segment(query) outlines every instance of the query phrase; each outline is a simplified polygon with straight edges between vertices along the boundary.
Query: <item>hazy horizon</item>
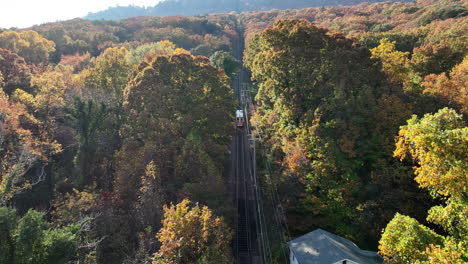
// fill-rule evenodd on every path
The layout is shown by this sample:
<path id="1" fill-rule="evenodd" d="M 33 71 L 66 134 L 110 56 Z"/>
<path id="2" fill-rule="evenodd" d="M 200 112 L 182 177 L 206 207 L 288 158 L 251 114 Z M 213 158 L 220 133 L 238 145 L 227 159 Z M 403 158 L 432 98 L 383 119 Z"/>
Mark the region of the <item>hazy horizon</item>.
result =
<path id="1" fill-rule="evenodd" d="M 40 24 L 71 19 L 85 16 L 90 12 L 95 12 L 119 5 L 122 6 L 134 5 L 141 6 L 153 6 L 162 0 L 91 0 L 71 1 L 49 0 L 38 1 L 30 0 L 15 0 L 17 1 L 6 2 L 0 12 L 0 28 L 10 28 L 14 27 L 19 28 L 25 28 Z"/>

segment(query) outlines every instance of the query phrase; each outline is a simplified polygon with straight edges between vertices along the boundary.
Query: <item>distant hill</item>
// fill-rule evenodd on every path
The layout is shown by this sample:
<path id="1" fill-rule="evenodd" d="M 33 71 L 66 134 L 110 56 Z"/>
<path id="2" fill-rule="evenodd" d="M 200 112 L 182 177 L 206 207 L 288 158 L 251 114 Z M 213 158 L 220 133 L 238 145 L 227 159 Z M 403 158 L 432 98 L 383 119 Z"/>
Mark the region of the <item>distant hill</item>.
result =
<path id="1" fill-rule="evenodd" d="M 123 6 L 112 7 L 106 10 L 94 13 L 90 13 L 83 18 L 93 20 L 114 20 L 128 18 L 138 16 L 166 16 L 181 15 L 190 16 L 217 13 L 228 13 L 234 11 L 238 13 L 248 11 L 266 11 L 274 9 L 296 9 L 308 7 L 316 7 L 342 5 L 354 5 L 365 2 L 383 2 L 386 0 L 295 0 L 207 0 L 166 0 L 157 4 L 153 7 Z M 411 0 L 398 1 L 401 2 L 407 2 Z"/>

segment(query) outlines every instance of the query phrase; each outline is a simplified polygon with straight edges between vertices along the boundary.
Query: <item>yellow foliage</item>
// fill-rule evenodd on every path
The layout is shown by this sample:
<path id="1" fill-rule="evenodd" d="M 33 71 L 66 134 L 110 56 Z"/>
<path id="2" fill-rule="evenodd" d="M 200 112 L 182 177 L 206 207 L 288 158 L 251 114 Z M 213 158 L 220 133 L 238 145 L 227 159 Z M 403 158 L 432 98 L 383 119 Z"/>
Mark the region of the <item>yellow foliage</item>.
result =
<path id="1" fill-rule="evenodd" d="M 0 97 L 4 94 L 3 89 L 2 89 L 4 85 L 4 79 L 2 74 L 0 71 Z"/>
<path id="2" fill-rule="evenodd" d="M 49 54 L 55 51 L 55 42 L 48 40 L 35 31 L 28 30 L 26 31 L 17 32 L 13 31 L 6 31 L 0 34 L 0 46 L 4 48 L 8 49 L 22 57 L 29 63 L 47 63 L 49 58 Z"/>
<path id="3" fill-rule="evenodd" d="M 96 210 L 98 195 L 89 190 L 85 191 L 79 191 L 74 188 L 73 193 L 66 194 L 61 197 L 54 202 L 55 209 L 53 213 L 54 218 L 56 218 L 56 221 L 62 224 L 67 224 L 79 221 L 82 216 L 92 213 L 92 211 Z"/>
<path id="4" fill-rule="evenodd" d="M 9 101 L 8 97 L 2 91 L 0 94 L 0 204 L 4 204 L 16 194 L 23 190 L 30 188 L 31 184 L 24 176 L 28 171 L 34 162 L 47 159 L 47 150 L 56 153 L 60 148 L 52 142 L 43 141 L 42 138 L 33 134 L 32 129 L 37 129 L 38 121 L 31 115 L 27 111 L 25 106 L 17 102 Z"/>
<path id="5" fill-rule="evenodd" d="M 176 48 L 173 53 L 173 55 L 185 54 L 190 55 L 192 54 L 188 51 L 182 48 Z"/>
<path id="6" fill-rule="evenodd" d="M 423 118 L 419 119 L 415 116 L 409 120 L 407 125 L 401 127 L 397 140 L 394 156 L 403 159 L 409 156 L 419 164 L 419 167 L 415 167 L 416 180 L 422 188 L 427 188 L 445 196 L 451 195 L 456 197 L 460 197 L 466 195 L 468 186 L 468 155 L 468 127 L 465 126 L 461 115 L 458 114 L 453 110 L 445 108 L 433 115 L 427 113 Z"/>
<path id="7" fill-rule="evenodd" d="M 229 245 L 232 237 L 228 228 L 222 219 L 213 215 L 212 211 L 205 206 L 202 207 L 197 204 L 190 208 L 190 200 L 184 199 L 181 203 L 168 207 L 164 205 L 164 215 L 163 226 L 156 236 L 162 244 L 153 261 L 154 264 L 170 263 L 178 264 L 187 263 L 230 263 L 229 250 Z"/>
<path id="8" fill-rule="evenodd" d="M 371 58 L 378 59 L 382 60 L 382 69 L 388 76 L 391 81 L 399 83 L 404 83 L 407 79 L 410 72 L 410 69 L 408 65 L 408 60 L 409 52 L 403 52 L 395 50 L 395 46 L 396 42 L 389 41 L 389 40 L 385 38 L 380 41 L 380 45 L 370 50 L 372 54 Z"/>
<path id="9" fill-rule="evenodd" d="M 161 40 L 163 41 L 159 41 L 158 44 L 160 44 L 162 47 L 170 49 L 175 49 L 176 47 L 176 45 L 172 42 L 168 40 Z"/>
<path id="10" fill-rule="evenodd" d="M 148 192 L 150 187 L 156 179 L 158 172 L 157 173 L 157 168 L 153 160 L 146 166 L 145 174 L 141 177 L 141 185 L 140 189 L 139 189 L 142 194 Z"/>
<path id="11" fill-rule="evenodd" d="M 443 247 L 439 245 L 430 245 L 426 249 L 426 253 L 428 256 L 428 264 L 467 264 L 462 258 L 462 254 L 460 250 L 456 244 L 451 241 L 447 241 Z"/>

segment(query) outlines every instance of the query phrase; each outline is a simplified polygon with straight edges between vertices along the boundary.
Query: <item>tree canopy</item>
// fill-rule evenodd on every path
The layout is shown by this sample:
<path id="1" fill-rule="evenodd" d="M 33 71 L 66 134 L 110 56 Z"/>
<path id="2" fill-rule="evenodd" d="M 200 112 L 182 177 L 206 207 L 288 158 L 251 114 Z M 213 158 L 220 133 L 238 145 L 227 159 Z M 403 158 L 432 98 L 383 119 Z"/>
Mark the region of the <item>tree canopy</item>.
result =
<path id="1" fill-rule="evenodd" d="M 378 115 L 378 104 L 388 104 L 384 109 L 394 109 L 401 108 L 402 102 L 399 98 L 389 93 L 390 85 L 385 82 L 385 78 L 379 70 L 379 63 L 371 58 L 369 50 L 340 35 L 330 33 L 303 20 L 286 20 L 277 22 L 274 26 L 268 28 L 252 41 L 246 53 L 246 61 L 258 86 L 256 99 L 259 104 L 252 124 L 260 127 L 265 134 L 268 143 L 277 158 L 283 165 L 285 175 L 292 174 L 305 189 L 301 197 L 296 197 L 302 206 L 292 206 L 292 210 L 303 217 L 305 207 L 313 211 L 306 214 L 313 219 L 309 223 L 325 223 L 342 234 L 351 235 L 359 228 L 340 224 L 349 221 L 359 214 L 354 208 L 360 203 L 366 204 L 357 194 L 365 195 L 365 190 L 370 187 L 367 177 L 379 170 L 385 156 L 390 156 L 384 149 L 377 147 L 387 141 L 388 134 L 382 132 L 380 123 L 383 117 Z M 392 123 L 387 123 L 385 130 L 394 130 L 406 113 L 398 111 Z"/>
<path id="2" fill-rule="evenodd" d="M 26 31 L 19 32 L 11 31 L 7 31 L 0 33 L 0 46 L 4 48 L 8 49 L 13 52 L 24 58 L 28 63 L 35 63 L 35 64 L 48 62 L 50 53 L 55 52 L 55 43 L 41 36 L 38 32 L 31 30 Z"/>
<path id="3" fill-rule="evenodd" d="M 441 195 L 448 197 L 445 201 L 445 205 L 434 206 L 429 211 L 427 221 L 440 225 L 448 235 L 443 236 L 426 227 L 411 217 L 397 214 L 386 227 L 379 243 L 380 252 L 393 262 L 400 263 L 464 263 L 468 260 L 466 235 L 468 235 L 468 222 L 466 217 L 468 213 L 466 186 L 468 182 L 467 160 L 468 142 L 468 130 L 461 116 L 451 109 L 445 108 L 434 114 L 426 114 L 421 120 L 414 116 L 409 120 L 407 126 L 401 126 L 394 155 L 402 159 L 409 157 L 419 165 L 415 167 L 415 181 L 423 188 L 429 189 L 435 197 Z"/>
<path id="4" fill-rule="evenodd" d="M 249 111 L 249 126 L 256 137 L 256 164 L 260 196 L 274 261 L 280 262 L 284 241 L 321 227 L 351 240 L 362 248 L 380 251 L 390 261 L 402 263 L 467 263 L 466 147 L 467 93 L 467 5 L 458 0 L 434 0 L 370 2 L 357 5 L 328 6 L 344 1 L 231 1 L 169 1 L 159 2 L 157 8 L 133 8 L 132 15 L 140 12 L 170 14 L 176 12 L 208 13 L 221 10 L 248 10 L 252 12 L 159 17 L 147 16 L 116 20 L 96 20 L 76 19 L 39 25 L 26 29 L 0 29 L 0 219 L 0 263 L 118 263 L 181 262 L 224 263 L 233 261 L 227 249 L 236 220 L 233 180 L 229 168 L 230 146 L 235 129 L 233 123 L 236 103 L 231 85 L 240 85 L 255 97 Z M 188 220 L 208 226 L 203 234 L 187 224 Z M 114 9 L 120 17 L 128 16 L 123 6 Z M 318 8 L 282 9 L 319 4 Z M 200 243 L 180 239 L 188 234 Z M 244 66 L 239 59 L 245 45 Z M 279 8 L 264 12 L 266 6 Z"/>
<path id="5" fill-rule="evenodd" d="M 158 239 L 162 244 L 159 251 L 154 256 L 153 263 L 214 263 L 232 263 L 232 259 L 230 255 L 229 242 L 233 238 L 229 229 L 221 218 L 215 216 L 212 211 L 205 206 L 202 207 L 197 204 L 191 207 L 189 200 L 184 199 L 181 203 L 168 207 L 164 207 L 164 216 L 163 225 L 157 235 Z"/>

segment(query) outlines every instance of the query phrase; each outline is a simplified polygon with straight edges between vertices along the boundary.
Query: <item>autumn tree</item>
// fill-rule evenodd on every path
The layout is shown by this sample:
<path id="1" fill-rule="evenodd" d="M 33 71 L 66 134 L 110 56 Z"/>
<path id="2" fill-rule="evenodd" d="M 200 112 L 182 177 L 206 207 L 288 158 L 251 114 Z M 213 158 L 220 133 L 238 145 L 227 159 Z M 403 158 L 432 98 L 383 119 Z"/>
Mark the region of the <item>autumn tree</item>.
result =
<path id="1" fill-rule="evenodd" d="M 409 86 L 407 84 L 412 77 L 412 73 L 411 69 L 409 65 L 409 52 L 402 52 L 395 49 L 396 42 L 394 40 L 393 42 L 385 38 L 380 41 L 380 45 L 370 50 L 372 54 L 371 58 L 381 59 L 382 63 L 382 69 L 387 75 L 390 81 L 394 82 L 398 84 L 405 84 L 405 86 Z"/>
<path id="2" fill-rule="evenodd" d="M 432 94 L 447 100 L 451 104 L 458 107 L 463 114 L 468 114 L 468 94 L 466 90 L 468 86 L 468 79 L 467 75 L 468 67 L 468 55 L 461 63 L 457 65 L 451 70 L 449 74 L 445 73 L 442 73 L 438 75 L 434 74 L 431 74 L 425 77 L 423 84 L 425 89 L 423 93 Z"/>
<path id="3" fill-rule="evenodd" d="M 427 189 L 436 197 L 444 197 L 444 205 L 436 206 L 430 209 L 427 220 L 441 226 L 448 235 L 443 236 L 418 223 L 414 218 L 397 214 L 387 226 L 379 243 L 380 252 L 393 262 L 400 263 L 464 263 L 468 260 L 466 235 L 468 235 L 468 208 L 466 200 L 467 195 L 468 171 L 466 165 L 468 161 L 466 154 L 468 150 L 468 130 L 461 115 L 450 109 L 446 108 L 440 110 L 435 114 L 426 114 L 421 120 L 415 116 L 409 120 L 406 126 L 401 127 L 394 155 L 401 159 L 410 158 L 416 162 L 415 173 L 415 180 L 421 188 Z"/>
<path id="4" fill-rule="evenodd" d="M 123 201 L 122 207 L 126 221 L 134 223 L 126 235 L 137 241 L 136 234 L 147 228 L 154 230 L 159 228 L 162 215 L 162 205 L 168 201 L 175 201 L 182 197 L 204 200 L 209 196 L 197 192 L 204 187 L 204 182 L 220 182 L 222 169 L 226 156 L 219 153 L 226 153 L 226 147 L 230 137 L 230 124 L 234 103 L 231 90 L 228 85 L 228 79 L 222 71 L 210 65 L 208 59 L 184 54 L 168 56 L 159 56 L 150 62 L 142 62 L 134 72 L 126 89 L 124 105 L 126 120 L 120 131 L 123 139 L 122 147 L 117 154 L 118 164 L 114 187 Z M 200 141 L 196 146 L 190 146 L 190 135 L 195 135 Z M 217 190 L 210 187 L 209 192 Z"/>
<path id="5" fill-rule="evenodd" d="M 62 55 L 60 59 L 59 64 L 73 67 L 74 72 L 76 73 L 81 71 L 86 68 L 90 64 L 91 58 L 90 54 L 86 53 L 81 55 L 77 53 L 78 54 L 68 55 Z"/>
<path id="6" fill-rule="evenodd" d="M 387 256 L 391 256 L 390 263 L 415 263 L 419 260 L 427 258 L 426 249 L 429 245 L 439 246 L 443 244 L 444 238 L 432 230 L 421 224 L 416 220 L 407 216 L 401 215 L 397 213 L 387 226 L 380 241 L 380 252 Z"/>
<path id="7" fill-rule="evenodd" d="M 303 223 L 291 225 L 292 229 L 300 226 L 301 233 L 317 226 L 326 226 L 342 235 L 350 237 L 359 242 L 377 240 L 382 226 L 387 222 L 382 220 L 382 210 L 391 217 L 395 212 L 389 207 L 381 208 L 386 202 L 383 196 L 396 198 L 394 193 L 387 192 L 388 186 L 404 184 L 395 180 L 401 171 L 391 157 L 391 141 L 400 124 L 407 119 L 409 106 L 400 99 L 401 90 L 386 82 L 378 60 L 372 59 L 370 51 L 349 39 L 314 26 L 302 20 L 281 20 L 265 30 L 252 40 L 245 54 L 245 61 L 258 85 L 258 91 L 255 99 L 258 105 L 252 123 L 263 131 L 267 151 L 272 163 L 282 173 L 275 173 L 281 188 L 287 188 L 289 203 L 283 204 L 289 208 L 288 221 Z M 409 189 L 401 195 L 417 195 L 417 190 Z M 376 222 L 371 231 L 368 222 Z"/>
<path id="8" fill-rule="evenodd" d="M 18 191 L 28 187 L 18 183 L 26 181 L 24 177 L 33 164 L 41 157 L 44 157 L 40 147 L 40 142 L 32 135 L 32 131 L 22 128 L 21 118 L 29 115 L 23 105 L 11 103 L 8 98 L 4 93 L 0 92 L 0 155 L 1 159 L 0 176 L 0 205 L 4 206 L 9 202 Z"/>
<path id="9" fill-rule="evenodd" d="M 19 32 L 13 31 L 5 31 L 0 34 L 0 47 L 7 49 L 17 54 L 25 59 L 28 63 L 37 64 L 44 64 L 48 63 L 50 53 L 55 52 L 55 46 L 54 42 L 46 39 L 39 34 L 35 31 L 31 30 L 27 30 Z"/>
<path id="10" fill-rule="evenodd" d="M 49 138 L 43 128 L 41 122 L 28 110 L 27 106 L 19 102 L 15 102 L 0 90 L 0 165 L 0 205 L 9 205 L 15 196 L 31 189 L 31 187 L 44 180 L 45 174 L 44 167 L 50 155 L 53 155 L 61 151 L 61 146 L 53 138 Z"/>
<path id="11" fill-rule="evenodd" d="M 8 145 L 4 150 L 9 156 L 8 167 L 3 167 L 9 172 L 4 174 L 3 180 L 7 182 L 12 179 L 15 185 L 5 189 L 14 190 L 11 194 L 18 198 L 10 202 L 24 204 L 23 210 L 27 210 L 27 204 L 33 205 L 44 204 L 50 200 L 52 195 L 48 190 L 53 189 L 55 181 L 60 181 L 65 175 L 53 176 L 49 166 L 53 162 L 53 158 L 58 158 L 63 149 L 61 139 L 65 132 L 62 125 L 66 115 L 67 98 L 74 85 L 71 69 L 63 66 L 49 67 L 42 72 L 34 75 L 31 79 L 31 88 L 26 91 L 18 88 L 10 97 L 4 97 L 5 104 L 11 106 L 10 110 L 5 112 L 7 121 L 13 122 L 15 129 L 11 131 L 9 139 L 18 144 L 15 149 Z M 22 140 L 17 141 L 18 137 Z"/>
<path id="12" fill-rule="evenodd" d="M 124 95 L 124 89 L 127 83 L 132 66 L 127 62 L 126 57 L 128 50 L 123 48 L 107 48 L 98 58 L 93 58 L 89 67 L 78 74 L 81 79 L 80 88 L 77 93 L 82 97 L 74 98 L 73 106 L 71 110 L 72 120 L 72 125 L 77 131 L 77 147 L 74 162 L 77 182 L 80 189 L 95 182 L 109 192 L 111 188 L 113 179 L 112 175 L 114 152 L 121 145 L 120 137 L 118 132 L 123 122 L 123 112 L 122 107 Z"/>
<path id="13" fill-rule="evenodd" d="M 213 147 L 207 150 L 211 157 L 216 161 L 219 154 L 215 154 L 214 150 L 219 150 L 219 145 L 224 145 L 229 138 L 228 133 L 231 112 L 233 105 L 232 93 L 227 84 L 227 78 L 222 72 L 211 66 L 206 58 L 183 55 L 164 56 L 158 57 L 150 63 L 141 63 L 138 70 L 134 72 L 125 92 L 125 102 L 124 106 L 128 115 L 128 123 L 123 127 L 121 132 L 125 142 L 119 154 L 121 164 L 116 184 L 118 189 L 124 197 L 133 192 L 139 184 L 137 175 L 142 175 L 146 165 L 153 159 L 159 169 L 163 182 L 173 173 L 168 168 L 171 161 L 167 160 L 181 144 L 184 138 L 190 133 L 197 133 L 202 139 L 204 143 Z"/>
<path id="14" fill-rule="evenodd" d="M 161 247 L 155 255 L 153 259 L 153 263 L 172 263 L 176 264 L 189 263 L 233 263 L 230 251 L 230 242 L 232 238 L 231 232 L 222 219 L 214 215 L 212 211 L 207 207 L 196 204 L 192 207 L 189 200 L 185 199 L 178 205 L 164 206 L 164 215 L 163 226 L 156 236 L 161 243 Z"/>
<path id="15" fill-rule="evenodd" d="M 62 110 L 67 102 L 66 94 L 70 94 L 72 89 L 77 85 L 72 74 L 72 69 L 69 67 L 58 66 L 50 70 L 34 76 L 31 80 L 31 84 L 34 88 L 35 92 L 30 94 L 35 98 L 32 102 L 28 102 L 24 101 L 24 103 L 29 104 L 35 109 L 36 115 L 43 122 L 46 127 L 45 129 L 50 131 L 53 130 L 54 122 L 50 117 L 55 117 L 56 121 L 63 114 Z"/>
<path id="16" fill-rule="evenodd" d="M 129 63 L 136 65 L 143 61 L 148 54 L 150 57 L 156 55 L 172 55 L 176 49 L 176 45 L 168 40 L 163 40 L 165 41 L 161 41 L 154 43 L 150 43 L 141 45 L 134 49 L 130 50 L 126 57 Z"/>
<path id="17" fill-rule="evenodd" d="M 136 207 L 141 214 L 141 221 L 143 222 L 143 226 L 147 227 L 159 227 L 159 222 L 162 217 L 162 205 L 164 200 L 161 179 L 158 166 L 157 168 L 154 161 L 150 161 L 147 165 L 144 174 L 140 177 L 141 185 L 138 191 L 138 199 Z"/>
<path id="18" fill-rule="evenodd" d="M 18 88 L 22 89 L 26 89 L 30 88 L 31 72 L 29 68 L 24 59 L 9 50 L 0 48 L 0 72 L 2 73 L 4 85 L 4 90 L 7 94 L 11 94 L 14 90 Z"/>
<path id="19" fill-rule="evenodd" d="M 121 47 L 123 48 L 108 48 L 98 57 L 93 62 L 93 66 L 85 69 L 82 73 L 85 96 L 91 97 L 98 102 L 104 102 L 108 106 L 114 108 L 120 107 L 123 102 L 123 91 L 127 83 L 131 68 L 130 64 L 125 60 L 128 53 L 128 49 Z"/>
<path id="20" fill-rule="evenodd" d="M 421 120 L 414 116 L 409 120 L 406 126 L 401 127 L 394 155 L 402 159 L 408 156 L 417 161 L 419 165 L 415 171 L 416 176 L 415 179 L 421 187 L 430 189 L 439 194 L 446 196 L 450 195 L 461 198 L 465 196 L 467 192 L 466 186 L 468 171 L 464 165 L 468 161 L 465 154 L 468 150 L 466 134 L 468 131 L 461 116 L 454 111 L 446 108 L 433 115 L 427 114 Z"/>
<path id="21" fill-rule="evenodd" d="M 175 165 L 177 169 L 175 176 L 178 180 L 174 190 L 179 192 L 179 198 L 189 197 L 193 200 L 205 204 L 214 210 L 216 213 L 224 215 L 230 208 L 226 207 L 226 188 L 223 176 L 222 166 L 209 154 L 212 151 L 207 150 L 200 136 L 195 132 L 191 132 L 183 142 L 181 150 L 175 159 Z M 221 146 L 217 146 L 218 151 L 223 151 Z"/>
<path id="22" fill-rule="evenodd" d="M 36 75 L 31 78 L 31 85 L 34 92 L 28 92 L 21 89 L 16 89 L 12 96 L 12 100 L 23 104 L 34 117 L 40 122 L 36 123 L 41 130 L 41 136 L 52 143 L 59 145 L 59 144 L 56 140 L 56 135 L 59 124 L 57 124 L 57 120 L 61 120 L 65 117 L 65 113 L 64 109 L 67 103 L 67 96 L 76 84 L 72 74 L 72 69 L 60 65 L 54 68 L 49 68 L 48 70 Z"/>
<path id="23" fill-rule="evenodd" d="M 414 49 L 414 53 L 411 58 L 411 67 L 422 76 L 433 74 L 449 73 L 452 68 L 463 60 L 463 51 L 457 49 L 455 44 L 452 44 L 446 41 L 442 41 L 441 43 L 429 43 L 421 46 Z"/>

